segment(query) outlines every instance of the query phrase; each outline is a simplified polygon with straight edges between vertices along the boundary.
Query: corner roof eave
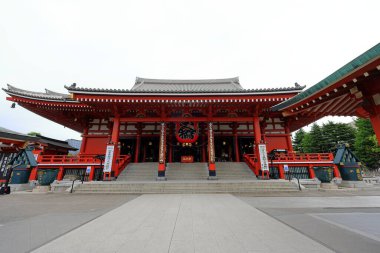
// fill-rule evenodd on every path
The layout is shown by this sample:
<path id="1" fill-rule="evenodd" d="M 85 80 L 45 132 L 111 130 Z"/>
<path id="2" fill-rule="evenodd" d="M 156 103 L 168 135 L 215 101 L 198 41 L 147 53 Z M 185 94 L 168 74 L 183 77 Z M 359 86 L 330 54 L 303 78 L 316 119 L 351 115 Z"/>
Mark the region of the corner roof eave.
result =
<path id="1" fill-rule="evenodd" d="M 286 101 L 272 107 L 271 110 L 274 111 L 282 111 L 291 107 L 301 102 L 306 100 L 311 97 L 326 89 L 354 73 L 359 70 L 375 61 L 380 59 L 380 43 L 379 43 L 373 47 L 357 57 L 334 72 L 325 78 L 309 88 Z"/>
<path id="2" fill-rule="evenodd" d="M 41 97 L 33 96 L 29 96 L 24 94 L 20 94 L 15 92 L 10 91 L 6 89 L 2 88 L 8 95 L 12 96 L 25 98 L 35 100 L 50 102 L 54 102 L 69 103 L 79 103 L 78 101 L 69 99 L 63 100 L 65 99 L 54 99 Z"/>

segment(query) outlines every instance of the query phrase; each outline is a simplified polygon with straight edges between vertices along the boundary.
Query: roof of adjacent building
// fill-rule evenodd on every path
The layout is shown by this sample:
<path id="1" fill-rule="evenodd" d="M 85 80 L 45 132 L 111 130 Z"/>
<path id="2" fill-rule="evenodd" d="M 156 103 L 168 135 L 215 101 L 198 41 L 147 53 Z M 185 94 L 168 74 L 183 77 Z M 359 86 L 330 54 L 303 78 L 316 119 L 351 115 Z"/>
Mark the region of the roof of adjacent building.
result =
<path id="1" fill-rule="evenodd" d="M 91 93 L 105 93 L 128 94 L 151 93 L 169 94 L 186 93 L 239 93 L 262 93 L 285 92 L 301 92 L 305 86 L 296 85 L 292 87 L 271 88 L 249 89 L 244 89 L 240 84 L 238 77 L 221 79 L 208 79 L 186 80 L 164 79 L 150 79 L 137 77 L 134 86 L 130 89 L 111 89 L 93 88 L 77 87 L 75 83 L 70 86 L 65 86 L 70 92 L 74 93 L 78 92 Z"/>
<path id="2" fill-rule="evenodd" d="M 0 127 L 0 137 L 6 139 L 11 139 L 21 141 L 36 141 L 40 138 L 32 136 L 24 134 L 14 131 L 10 130 L 6 128 Z"/>
<path id="3" fill-rule="evenodd" d="M 38 137 L 40 142 L 50 145 L 63 148 L 70 150 L 76 150 L 78 149 L 68 144 L 68 141 L 64 141 L 55 139 L 40 135 L 36 135 L 36 137 Z"/>
<path id="4" fill-rule="evenodd" d="M 335 83 L 356 70 L 373 61 L 380 57 L 380 43 L 370 49 L 354 59 L 333 73 L 314 85 L 302 92 L 286 101 L 283 102 L 273 107 L 272 106 L 272 110 L 280 110 L 284 109 L 305 99 L 326 88 Z"/>
<path id="5" fill-rule="evenodd" d="M 70 150 L 77 150 L 79 149 L 70 145 L 69 145 L 68 141 L 63 141 L 46 137 L 41 135 L 32 136 L 30 135 L 24 134 L 11 130 L 1 127 L 0 128 L 0 138 L 22 141 L 26 142 L 26 141 L 43 143 L 45 144 L 52 145 L 58 147 L 64 148 Z"/>
<path id="6" fill-rule="evenodd" d="M 72 99 L 70 94 L 65 94 L 56 92 L 46 89 L 45 88 L 45 92 L 40 92 L 30 91 L 18 88 L 9 84 L 7 84 L 7 88 L 3 88 L 3 89 L 7 94 L 12 95 L 29 98 L 32 98 L 40 100 L 59 101 L 66 101 L 77 102 Z"/>

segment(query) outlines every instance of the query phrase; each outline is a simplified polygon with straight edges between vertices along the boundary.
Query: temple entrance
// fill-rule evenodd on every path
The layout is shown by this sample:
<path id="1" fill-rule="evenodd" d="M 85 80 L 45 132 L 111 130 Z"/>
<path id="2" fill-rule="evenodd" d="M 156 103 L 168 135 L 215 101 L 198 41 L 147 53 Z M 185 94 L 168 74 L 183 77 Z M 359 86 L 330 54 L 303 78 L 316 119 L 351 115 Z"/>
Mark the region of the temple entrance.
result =
<path id="1" fill-rule="evenodd" d="M 153 137 L 141 137 L 141 148 L 139 154 L 139 161 L 142 162 L 158 162 L 159 144 L 159 137 L 151 136 Z"/>
<path id="2" fill-rule="evenodd" d="M 120 154 L 123 155 L 131 155 L 131 157 L 133 157 L 135 152 L 136 139 L 134 138 L 125 138 L 121 137 L 119 140 L 120 144 Z"/>
<path id="3" fill-rule="evenodd" d="M 235 161 L 235 153 L 233 141 L 233 138 L 229 136 L 215 136 L 215 160 L 218 162 L 231 162 Z"/>
<path id="4" fill-rule="evenodd" d="M 192 147 L 186 146 L 177 145 L 173 147 L 173 162 L 187 162 L 185 163 L 200 162 L 201 160 L 201 156 L 200 147 L 198 146 L 192 146 L 194 145 L 190 146 Z"/>

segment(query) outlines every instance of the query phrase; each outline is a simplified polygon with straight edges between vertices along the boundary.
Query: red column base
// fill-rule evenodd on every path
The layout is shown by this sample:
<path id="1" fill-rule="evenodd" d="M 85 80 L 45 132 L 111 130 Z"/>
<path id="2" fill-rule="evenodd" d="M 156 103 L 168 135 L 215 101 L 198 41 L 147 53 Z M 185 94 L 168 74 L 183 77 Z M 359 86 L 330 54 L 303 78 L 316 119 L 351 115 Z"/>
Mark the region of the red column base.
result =
<path id="1" fill-rule="evenodd" d="M 209 171 L 209 179 L 211 178 L 215 178 L 216 176 L 216 168 L 215 163 L 209 163 L 208 167 Z"/>
<path id="2" fill-rule="evenodd" d="M 165 178 L 165 175 L 166 167 L 164 163 L 159 163 L 158 168 L 158 178 Z"/>

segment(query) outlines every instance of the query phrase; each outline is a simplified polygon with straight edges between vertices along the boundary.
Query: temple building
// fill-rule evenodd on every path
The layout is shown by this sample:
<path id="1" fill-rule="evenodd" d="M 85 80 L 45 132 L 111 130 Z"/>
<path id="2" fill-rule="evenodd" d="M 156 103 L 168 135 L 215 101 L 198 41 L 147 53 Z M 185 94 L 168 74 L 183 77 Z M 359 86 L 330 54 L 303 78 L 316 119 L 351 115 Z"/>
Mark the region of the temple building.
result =
<path id="1" fill-rule="evenodd" d="M 292 151 L 291 132 L 329 115 L 366 117 L 371 119 L 378 138 L 380 137 L 380 92 L 379 88 L 380 64 L 380 43 L 315 85 L 304 91 L 305 86 L 296 85 L 282 88 L 244 89 L 237 78 L 193 80 L 151 79 L 137 77 L 132 89 L 106 89 L 78 87 L 75 83 L 65 87 L 69 93 L 63 94 L 47 90 L 43 92 L 28 91 L 9 85 L 4 91 L 9 95 L 7 99 L 35 113 L 69 128 L 82 133 L 82 141 L 78 157 L 71 161 L 69 165 L 62 162 L 54 162 L 52 157 L 44 156 L 39 162 L 39 167 L 48 166 L 55 166 L 60 168 L 59 180 L 65 175 L 65 169 L 76 163 L 82 169 L 92 165 L 89 181 L 93 179 L 97 163 L 91 158 L 97 155 L 105 155 L 103 172 L 106 178 L 117 178 L 128 163 L 142 163 L 153 162 L 157 163 L 157 178 L 165 178 L 166 167 L 168 163 L 207 163 L 209 179 L 216 178 L 218 169 L 215 164 L 222 162 L 246 162 L 257 176 L 269 170 L 272 177 L 275 173 L 278 178 L 284 178 L 284 164 L 305 170 L 310 178 L 314 177 L 313 166 L 332 164 L 333 157 L 329 154 L 311 154 L 307 156 L 300 156 Z M 273 150 L 281 150 L 285 152 L 277 154 L 269 169 L 267 153 Z M 334 167 L 334 176 L 339 176 L 339 171 Z"/>

